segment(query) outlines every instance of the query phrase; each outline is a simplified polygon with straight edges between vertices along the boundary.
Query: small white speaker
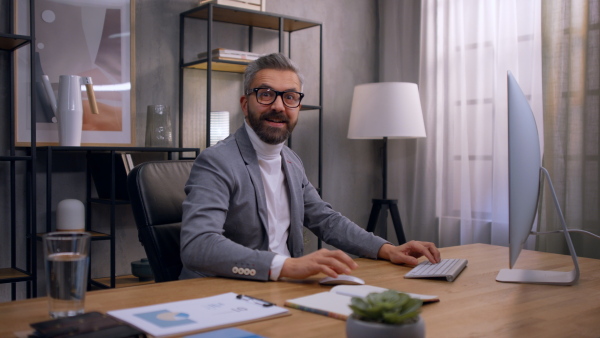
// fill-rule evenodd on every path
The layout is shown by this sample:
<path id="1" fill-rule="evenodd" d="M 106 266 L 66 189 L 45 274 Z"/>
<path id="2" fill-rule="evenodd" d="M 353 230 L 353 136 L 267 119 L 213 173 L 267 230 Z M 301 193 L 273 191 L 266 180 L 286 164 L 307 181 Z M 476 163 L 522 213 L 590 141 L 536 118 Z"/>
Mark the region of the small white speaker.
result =
<path id="1" fill-rule="evenodd" d="M 56 227 L 57 231 L 85 231 L 85 209 L 84 204 L 80 201 L 76 199 L 66 199 L 59 202 L 57 207 L 56 218 Z"/>

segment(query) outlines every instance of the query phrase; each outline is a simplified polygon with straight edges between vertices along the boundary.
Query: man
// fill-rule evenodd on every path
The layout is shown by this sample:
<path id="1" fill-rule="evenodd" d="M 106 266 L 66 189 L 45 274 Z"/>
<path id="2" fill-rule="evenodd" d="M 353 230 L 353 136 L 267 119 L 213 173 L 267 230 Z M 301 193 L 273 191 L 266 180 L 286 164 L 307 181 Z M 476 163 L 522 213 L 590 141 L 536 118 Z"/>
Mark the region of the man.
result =
<path id="1" fill-rule="evenodd" d="M 383 239 L 367 232 L 334 210 L 320 198 L 316 190 L 306 177 L 302 163 L 297 154 L 283 144 L 291 134 L 297 122 L 302 98 L 303 77 L 291 61 L 281 54 L 270 54 L 251 63 L 246 69 L 244 83 L 244 94 L 239 101 L 245 116 L 245 124 L 225 140 L 203 151 L 196 160 L 185 188 L 187 197 L 183 204 L 183 218 L 181 236 L 181 256 L 184 267 L 180 279 L 215 275 L 264 281 L 282 278 L 303 279 L 321 272 L 334 278 L 339 274 L 349 274 L 358 266 L 344 251 L 323 249 L 304 256 L 302 228 L 306 227 L 325 242 L 347 252 L 364 257 L 385 259 L 395 263 L 417 264 L 417 258 L 424 255 L 432 262 L 439 262 L 441 255 L 433 243 L 412 241 L 396 247 Z"/>

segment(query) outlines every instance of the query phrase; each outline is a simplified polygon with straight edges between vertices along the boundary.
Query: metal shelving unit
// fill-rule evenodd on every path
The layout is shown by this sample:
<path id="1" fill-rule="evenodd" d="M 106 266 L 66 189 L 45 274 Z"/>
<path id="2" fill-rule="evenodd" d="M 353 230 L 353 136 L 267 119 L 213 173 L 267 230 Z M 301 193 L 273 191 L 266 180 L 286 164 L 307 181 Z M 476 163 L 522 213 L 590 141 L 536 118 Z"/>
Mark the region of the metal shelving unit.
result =
<path id="1" fill-rule="evenodd" d="M 199 153 L 199 149 L 195 148 L 143 147 L 85 147 L 48 146 L 38 148 L 46 153 L 46 218 L 45 232 L 53 231 L 51 212 L 53 204 L 52 197 L 52 174 L 54 154 L 58 152 L 79 153 L 86 153 L 86 231 L 92 234 L 91 241 L 110 241 L 109 260 L 110 270 L 108 276 L 103 278 L 90 278 L 90 284 L 98 288 L 114 288 L 120 286 L 120 280 L 116 273 L 116 235 L 116 208 L 120 205 L 130 205 L 129 200 L 119 199 L 117 192 L 117 165 L 123 165 L 122 161 L 118 158 L 120 153 L 167 153 L 167 160 L 173 160 L 173 153 L 179 153 L 178 159 L 194 159 Z M 110 155 L 109 172 L 109 196 L 95 197 L 92 193 L 92 156 L 99 153 Z M 92 226 L 92 204 L 108 205 L 110 212 L 110 225 L 108 233 L 95 231 Z M 183 153 L 193 153 L 195 157 L 182 157 Z M 41 240 L 42 232 L 36 235 Z M 91 265 L 95 257 L 90 257 Z M 125 286 L 132 284 L 127 282 Z"/>
<path id="2" fill-rule="evenodd" d="M 0 33 L 0 53 L 9 53 L 10 63 L 9 87 L 11 91 L 8 96 L 8 103 L 6 107 L 7 122 L 9 126 L 8 141 L 9 147 L 7 156 L 0 156 L 0 162 L 8 163 L 10 186 L 9 190 L 10 202 L 10 214 L 8 218 L 10 226 L 10 235 L 8 239 L 3 239 L 3 243 L 9 242 L 10 252 L 10 267 L 0 267 L 0 284 L 11 283 L 11 300 L 17 300 L 17 283 L 26 282 L 26 298 L 37 297 L 36 269 L 37 271 L 36 256 L 35 234 L 37 212 L 35 203 L 36 199 L 36 119 L 35 114 L 31 114 L 30 125 L 31 131 L 30 148 L 20 150 L 18 154 L 15 144 L 15 99 L 16 95 L 15 84 L 15 55 L 16 51 L 26 46 L 30 46 L 30 60 L 34 60 L 34 34 L 35 30 L 33 17 L 34 9 L 34 1 L 30 0 L 28 4 L 29 8 L 29 35 L 22 35 L 14 34 L 15 20 L 11 14 L 9 25 L 10 33 Z M 24 176 L 22 184 L 25 190 L 23 211 L 25 215 L 19 219 L 17 207 L 18 185 L 19 173 Z M 32 108 L 36 99 L 36 92 L 30 84 L 31 101 Z M 35 70 L 32 66 L 29 84 L 35 83 Z M 11 1 L 4 5 L 8 7 L 9 13 L 14 13 L 13 2 Z M 17 258 L 25 256 L 24 262 L 19 262 Z M 22 166 L 26 167 L 24 171 L 20 170 Z"/>
<path id="3" fill-rule="evenodd" d="M 206 145 L 210 145 L 210 114 L 212 106 L 211 98 L 212 92 L 212 72 L 244 73 L 247 63 L 242 61 L 224 60 L 214 60 L 211 51 L 218 46 L 214 46 L 213 40 L 216 33 L 214 24 L 215 22 L 248 27 L 248 51 L 252 52 L 252 46 L 254 29 L 259 28 L 278 32 L 279 48 L 276 52 L 285 53 L 291 58 L 291 42 L 286 53 L 285 48 L 286 33 L 289 42 L 293 33 L 302 30 L 314 28 L 319 30 L 319 40 L 318 44 L 319 52 L 319 90 L 318 105 L 302 105 L 302 111 L 316 110 L 318 114 L 318 178 L 317 187 L 321 193 L 322 181 L 322 165 L 323 113 L 322 104 L 323 90 L 322 86 L 323 80 L 323 55 L 322 36 L 323 32 L 322 23 L 288 16 L 253 10 L 209 3 L 184 12 L 180 14 L 180 36 L 179 107 L 179 144 L 183 146 L 184 124 L 184 71 L 192 69 L 206 71 L 207 82 L 206 91 Z M 188 62 L 184 61 L 186 34 L 186 20 L 201 20 L 206 22 L 206 58 L 198 59 Z M 288 144 L 291 148 L 291 138 Z M 193 32 L 194 35 L 200 32 Z"/>

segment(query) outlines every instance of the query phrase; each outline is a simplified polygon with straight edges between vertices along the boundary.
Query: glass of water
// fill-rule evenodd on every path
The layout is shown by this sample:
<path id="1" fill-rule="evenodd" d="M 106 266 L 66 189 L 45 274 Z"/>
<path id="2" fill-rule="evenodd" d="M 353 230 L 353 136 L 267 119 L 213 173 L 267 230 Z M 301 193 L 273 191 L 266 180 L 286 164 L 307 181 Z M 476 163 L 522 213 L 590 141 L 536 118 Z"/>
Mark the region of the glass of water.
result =
<path id="1" fill-rule="evenodd" d="M 49 303 L 49 312 L 51 317 L 55 318 L 73 316 L 84 313 L 84 304 L 89 264 L 90 234 L 85 232 L 53 232 L 43 235 L 46 284 Z"/>

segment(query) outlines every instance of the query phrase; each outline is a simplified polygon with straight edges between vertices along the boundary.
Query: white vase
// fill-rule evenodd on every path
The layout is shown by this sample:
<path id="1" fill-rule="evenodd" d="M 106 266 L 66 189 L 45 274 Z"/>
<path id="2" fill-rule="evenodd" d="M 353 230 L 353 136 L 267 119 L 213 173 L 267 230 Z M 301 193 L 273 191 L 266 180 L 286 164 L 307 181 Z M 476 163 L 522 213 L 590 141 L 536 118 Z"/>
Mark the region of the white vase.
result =
<path id="1" fill-rule="evenodd" d="M 81 80 L 79 76 L 73 75 L 61 75 L 59 78 L 59 84 L 57 108 L 59 136 L 59 144 L 62 146 L 80 146 L 81 142 L 83 113 L 81 89 Z"/>
<path id="2" fill-rule="evenodd" d="M 350 316 L 346 322 L 346 334 L 348 338 L 390 338 L 394 337 L 411 338 L 425 338 L 425 324 L 423 319 L 419 316 L 416 322 L 408 324 L 398 324 L 400 325 L 378 323 L 363 321 Z"/>

